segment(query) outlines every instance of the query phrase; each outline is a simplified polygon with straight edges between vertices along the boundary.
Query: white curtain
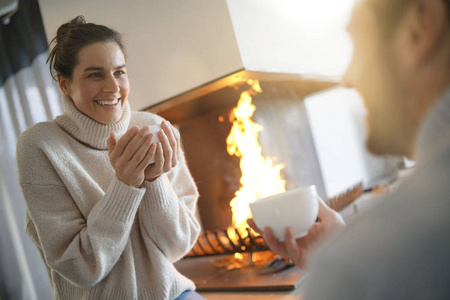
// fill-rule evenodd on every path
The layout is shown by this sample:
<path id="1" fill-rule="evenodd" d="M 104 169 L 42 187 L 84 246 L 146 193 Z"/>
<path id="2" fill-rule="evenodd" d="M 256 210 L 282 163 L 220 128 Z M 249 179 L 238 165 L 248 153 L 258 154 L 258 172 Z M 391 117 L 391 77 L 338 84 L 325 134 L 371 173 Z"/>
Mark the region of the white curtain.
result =
<path id="1" fill-rule="evenodd" d="M 1 190 L 0 199 L 0 228 L 1 282 L 3 282 L 3 293 L 12 299 L 51 299 L 47 275 L 38 252 L 24 231 L 25 204 L 18 183 L 17 170 L 15 156 L 17 137 L 27 128 L 38 122 L 50 120 L 61 113 L 62 109 L 57 90 L 49 74 L 48 68 L 45 63 L 47 52 L 36 57 L 30 67 L 22 69 L 13 76 L 9 77 L 5 84 L 0 89 L 0 186 Z"/>
<path id="2" fill-rule="evenodd" d="M 18 182 L 18 176 L 15 156 L 17 139 L 20 134 L 35 123 L 50 120 L 62 113 L 62 107 L 56 83 L 51 78 L 46 60 L 48 52 L 37 0 L 24 0 L 19 2 L 19 11 L 6 22 L 0 23 L 0 155 L 0 300 L 47 300 L 52 298 L 49 284 L 45 268 L 36 248 L 24 231 L 24 219 L 26 207 Z"/>

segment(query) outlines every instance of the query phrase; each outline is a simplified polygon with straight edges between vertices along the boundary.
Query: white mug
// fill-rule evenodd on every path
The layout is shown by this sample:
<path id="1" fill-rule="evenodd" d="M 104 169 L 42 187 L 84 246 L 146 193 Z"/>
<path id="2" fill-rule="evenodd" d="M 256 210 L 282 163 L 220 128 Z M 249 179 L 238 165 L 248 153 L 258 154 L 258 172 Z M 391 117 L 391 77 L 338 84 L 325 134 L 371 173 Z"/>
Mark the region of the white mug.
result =
<path id="1" fill-rule="evenodd" d="M 152 140 L 152 143 L 156 143 L 160 142 L 159 138 L 157 134 L 161 129 L 161 125 L 159 124 L 154 124 L 149 126 L 150 128 L 150 132 L 154 134 L 154 136 Z M 150 164 L 155 162 L 155 156 L 153 156 L 150 161 Z M 117 136 L 116 141 L 117 142 L 123 135 L 124 134 Z M 140 147 L 142 144 L 139 146 Z"/>

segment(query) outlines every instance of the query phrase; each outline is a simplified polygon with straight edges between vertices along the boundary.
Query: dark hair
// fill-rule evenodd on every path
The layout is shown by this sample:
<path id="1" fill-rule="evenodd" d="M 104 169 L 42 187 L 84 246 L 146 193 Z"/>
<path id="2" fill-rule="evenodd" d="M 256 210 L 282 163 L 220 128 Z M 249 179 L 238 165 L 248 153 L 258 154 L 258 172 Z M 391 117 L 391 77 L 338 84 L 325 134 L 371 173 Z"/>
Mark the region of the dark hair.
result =
<path id="1" fill-rule="evenodd" d="M 450 0 L 444 0 L 444 2 L 447 8 L 447 20 L 448 18 L 450 23 Z"/>
<path id="2" fill-rule="evenodd" d="M 78 54 L 81 48 L 97 42 L 115 42 L 119 45 L 125 57 L 125 50 L 121 40 L 122 38 L 121 34 L 116 31 L 105 26 L 92 23 L 86 23 L 84 16 L 80 15 L 73 19 L 67 23 L 63 24 L 58 28 L 56 36 L 53 38 L 49 44 L 49 48 L 53 42 L 55 43 L 48 56 L 47 63 L 50 62 L 49 66 L 51 75 L 55 81 L 56 79 L 55 73 L 63 76 L 63 77 L 71 79 L 73 74 L 73 70 L 78 63 Z"/>

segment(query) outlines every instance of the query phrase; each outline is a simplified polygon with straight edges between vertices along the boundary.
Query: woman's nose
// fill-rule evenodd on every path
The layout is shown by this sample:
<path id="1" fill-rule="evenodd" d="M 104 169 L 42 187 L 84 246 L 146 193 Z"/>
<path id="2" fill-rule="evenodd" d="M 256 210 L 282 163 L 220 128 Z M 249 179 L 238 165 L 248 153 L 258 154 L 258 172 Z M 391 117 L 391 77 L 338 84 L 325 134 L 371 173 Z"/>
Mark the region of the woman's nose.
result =
<path id="1" fill-rule="evenodd" d="M 108 77 L 105 83 L 104 90 L 106 92 L 117 93 L 120 89 L 120 87 L 115 77 L 113 76 L 109 77 Z"/>

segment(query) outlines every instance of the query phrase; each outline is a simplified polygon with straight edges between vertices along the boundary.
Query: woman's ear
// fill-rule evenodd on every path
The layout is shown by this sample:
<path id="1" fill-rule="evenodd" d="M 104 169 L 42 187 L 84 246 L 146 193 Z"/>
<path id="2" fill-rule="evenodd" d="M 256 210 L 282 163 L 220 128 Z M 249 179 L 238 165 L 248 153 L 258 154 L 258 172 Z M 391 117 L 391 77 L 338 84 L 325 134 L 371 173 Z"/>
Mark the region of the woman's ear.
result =
<path id="1" fill-rule="evenodd" d="M 57 78 L 60 89 L 64 95 L 69 95 L 69 91 L 68 87 L 69 79 L 62 76 L 63 75 L 57 74 Z"/>

